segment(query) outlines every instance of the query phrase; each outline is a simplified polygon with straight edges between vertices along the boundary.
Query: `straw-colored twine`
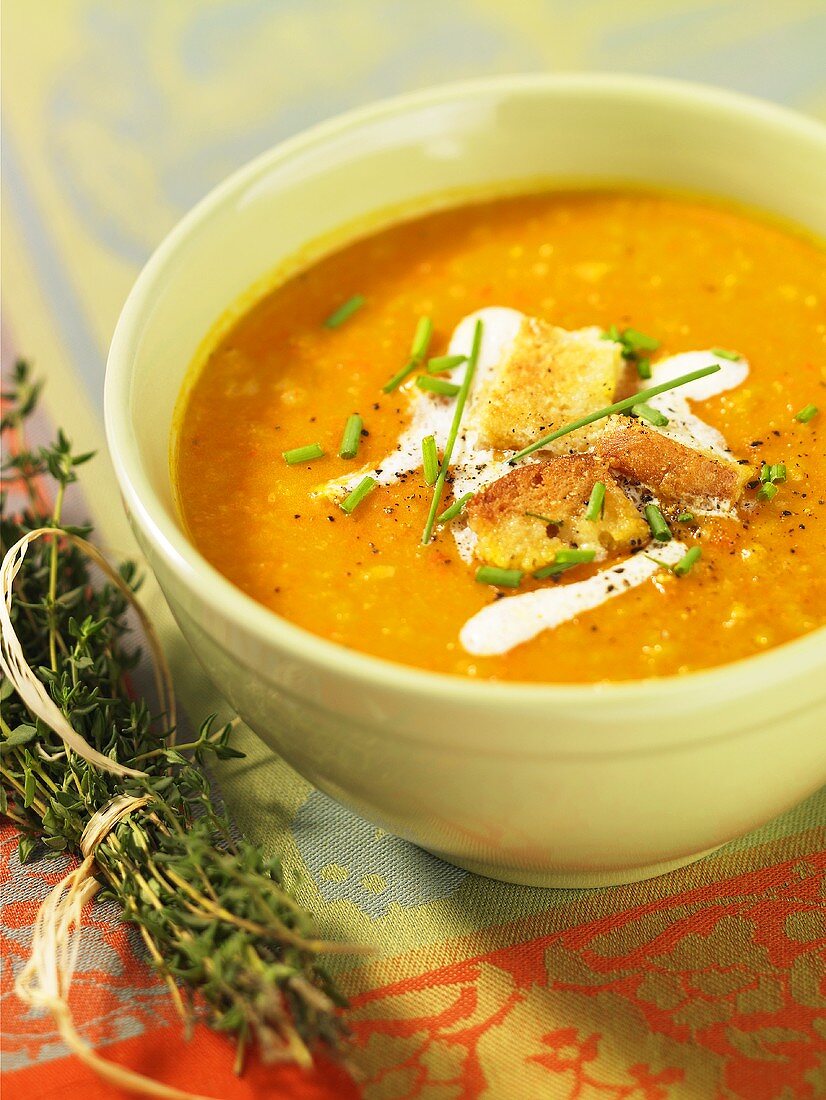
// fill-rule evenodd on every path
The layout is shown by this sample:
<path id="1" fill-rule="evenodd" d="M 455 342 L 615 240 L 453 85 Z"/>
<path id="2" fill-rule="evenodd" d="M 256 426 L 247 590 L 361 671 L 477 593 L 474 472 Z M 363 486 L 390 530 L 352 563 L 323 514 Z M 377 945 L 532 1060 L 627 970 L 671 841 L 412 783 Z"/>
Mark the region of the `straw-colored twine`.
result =
<path id="1" fill-rule="evenodd" d="M 151 794 L 137 796 L 117 795 L 91 817 L 79 842 L 84 860 L 57 884 L 42 903 L 35 918 L 30 956 L 14 985 L 19 998 L 32 1007 L 50 1011 L 63 1042 L 85 1064 L 111 1085 L 139 1094 L 173 1100 L 209 1100 L 213 1099 L 166 1085 L 102 1058 L 80 1035 L 75 1026 L 68 999 L 80 947 L 82 910 L 101 887 L 94 874 L 96 848 L 120 820 L 153 800 Z M 27 662 L 11 620 L 13 586 L 30 542 L 47 535 L 67 540 L 88 556 L 118 589 L 137 613 L 152 652 L 159 703 L 173 730 L 177 718 L 169 668 L 153 628 L 131 589 L 95 546 L 79 536 L 54 527 L 42 527 L 27 533 L 8 550 L 0 567 L 3 598 L 0 602 L 0 667 L 28 709 L 52 729 L 70 749 L 95 766 L 118 775 L 140 777 L 146 773 L 119 764 L 99 752 L 77 733 L 35 676 Z"/>
<path id="2" fill-rule="evenodd" d="M 167 715 L 170 726 L 174 729 L 176 722 L 175 704 L 169 668 L 154 629 L 131 589 L 95 546 L 79 536 L 54 527 L 42 527 L 29 532 L 9 548 L 0 567 L 0 582 L 3 598 L 0 602 L 0 667 L 28 709 L 50 727 L 79 756 L 103 770 L 122 776 L 143 776 L 143 772 L 120 764 L 101 753 L 76 732 L 29 666 L 11 620 L 14 582 L 21 567 L 29 544 L 39 538 L 49 535 L 69 541 L 91 559 L 124 596 L 137 613 L 152 652 L 157 694 L 162 711 Z"/>
<path id="3" fill-rule="evenodd" d="M 34 1008 L 51 1012 L 61 1037 L 72 1052 L 104 1080 L 116 1087 L 140 1094 L 172 1100 L 212 1100 L 206 1097 L 163 1084 L 102 1057 L 84 1040 L 75 1027 L 68 999 L 80 947 L 82 910 L 98 891 L 100 885 L 94 876 L 95 855 L 97 847 L 115 825 L 131 813 L 153 800 L 149 794 L 136 797 L 119 794 L 89 820 L 80 841 L 83 862 L 66 875 L 53 889 L 41 905 L 34 923 L 30 957 L 15 981 L 15 991 L 20 999 Z"/>

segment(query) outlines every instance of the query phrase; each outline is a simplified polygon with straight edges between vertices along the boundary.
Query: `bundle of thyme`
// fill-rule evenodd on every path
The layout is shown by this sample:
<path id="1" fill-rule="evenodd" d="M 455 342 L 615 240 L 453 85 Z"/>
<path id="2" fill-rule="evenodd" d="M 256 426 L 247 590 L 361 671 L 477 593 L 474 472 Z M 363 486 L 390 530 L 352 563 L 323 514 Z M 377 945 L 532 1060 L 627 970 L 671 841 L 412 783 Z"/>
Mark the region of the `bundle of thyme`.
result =
<path id="1" fill-rule="evenodd" d="M 90 563 L 89 530 L 61 523 L 64 492 L 90 454 L 75 454 L 62 432 L 51 447 L 29 449 L 25 442 L 25 421 L 36 405 L 39 389 L 25 363 L 18 363 L 4 402 L 3 433 L 17 436 L 3 465 L 4 488 L 11 480 L 24 487 L 28 503 L 22 514 L 9 515 L 4 490 L 0 531 L 5 604 L 0 732 L 1 812 L 20 829 L 19 854 L 23 863 L 38 855 L 83 854 L 91 878 L 73 900 L 86 900 L 99 886 L 121 906 L 123 918 L 137 925 L 153 964 L 164 978 L 184 1021 L 200 1018 L 237 1039 L 236 1070 L 241 1070 L 246 1045 L 256 1041 L 264 1058 L 288 1058 L 308 1065 L 316 1043 L 336 1048 L 342 1032 L 335 1005 L 342 1004 L 318 957 L 335 947 L 315 939 L 311 921 L 287 887 L 278 858 L 265 858 L 255 846 L 236 838 L 225 814 L 214 805 L 202 764 L 208 755 L 223 758 L 240 755 L 229 744 L 230 728 L 207 718 L 192 743 L 174 745 L 174 708 L 157 713 L 131 690 L 129 676 L 140 656 L 128 638 L 127 611 L 137 585 L 135 567 L 128 563 L 101 579 Z M 13 674 L 7 643 L 14 637 L 39 691 L 93 751 L 84 758 L 42 718 L 44 711 Z M 46 477 L 55 483 L 55 506 L 44 514 L 41 484 Z M 123 774 L 100 767 L 98 754 Z M 16 553 L 20 570 L 7 571 Z M 65 916 L 59 934 L 69 931 Z"/>

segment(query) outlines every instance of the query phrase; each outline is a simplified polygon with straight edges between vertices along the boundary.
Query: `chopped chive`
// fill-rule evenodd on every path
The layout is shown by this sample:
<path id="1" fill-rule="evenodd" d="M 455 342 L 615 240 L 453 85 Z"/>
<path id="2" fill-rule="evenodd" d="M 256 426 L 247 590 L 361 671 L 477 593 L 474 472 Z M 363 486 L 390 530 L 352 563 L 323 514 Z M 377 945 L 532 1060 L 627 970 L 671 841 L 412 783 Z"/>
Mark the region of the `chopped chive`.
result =
<path id="1" fill-rule="evenodd" d="M 684 576 L 690 571 L 695 563 L 701 558 L 702 552 L 700 546 L 694 546 L 688 550 L 684 556 L 673 566 L 673 573 L 678 576 Z"/>
<path id="2" fill-rule="evenodd" d="M 418 321 L 410 351 L 410 357 L 418 362 L 423 360 L 427 352 L 432 335 L 433 329 L 433 324 L 431 319 L 426 316 L 422 316 Z"/>
<path id="3" fill-rule="evenodd" d="M 648 504 L 645 508 L 644 513 L 652 533 L 653 538 L 659 542 L 667 542 L 671 540 L 672 536 L 671 532 L 659 508 L 653 504 Z"/>
<path id="4" fill-rule="evenodd" d="M 523 575 L 522 571 L 514 569 L 504 569 L 488 566 L 480 566 L 476 573 L 475 579 L 478 583 L 503 587 L 516 588 L 520 585 Z"/>
<path id="5" fill-rule="evenodd" d="M 737 352 L 722 348 L 712 348 L 711 353 L 717 357 L 732 361 L 737 361 L 741 359 L 741 355 Z"/>
<path id="6" fill-rule="evenodd" d="M 627 359 L 636 359 L 640 351 L 656 351 L 661 344 L 658 340 L 632 328 L 621 330 L 616 325 L 612 325 L 602 333 L 602 339 L 609 340 L 623 345 L 622 354 Z"/>
<path id="7" fill-rule="evenodd" d="M 324 322 L 324 327 L 330 329 L 334 329 L 340 326 L 364 305 L 366 300 L 364 296 L 360 294 L 356 294 L 339 306 L 332 314 L 328 316 Z"/>
<path id="8" fill-rule="evenodd" d="M 317 443 L 295 448 L 282 452 L 283 457 L 288 464 L 295 465 L 321 458 L 324 454 L 322 447 Z"/>
<path id="9" fill-rule="evenodd" d="M 631 406 L 631 412 L 637 416 L 658 427 L 665 426 L 669 423 L 669 420 L 661 411 L 650 405 L 645 403 L 641 403 Z"/>
<path id="10" fill-rule="evenodd" d="M 777 486 L 771 482 L 765 482 L 757 493 L 757 500 L 771 501 L 778 492 Z"/>
<path id="11" fill-rule="evenodd" d="M 555 563 L 560 564 L 578 564 L 592 562 L 595 557 L 595 550 L 575 549 L 563 549 L 557 552 L 555 559 Z"/>
<path id="12" fill-rule="evenodd" d="M 451 370 L 467 361 L 467 355 L 445 355 L 428 359 L 427 371 L 432 374 Z"/>
<path id="13" fill-rule="evenodd" d="M 635 364 L 638 376 L 642 379 L 649 380 L 652 376 L 652 370 L 650 356 L 641 354 L 643 352 L 653 352 L 660 346 L 660 342 L 656 339 L 631 328 L 620 330 L 615 324 L 601 334 L 603 339 L 610 340 L 620 344 L 622 357 L 628 362 Z"/>
<path id="14" fill-rule="evenodd" d="M 680 513 L 677 518 L 678 522 L 687 523 L 694 521 L 695 517 L 693 513 L 689 511 L 685 511 Z"/>
<path id="15" fill-rule="evenodd" d="M 613 414 L 630 409 L 635 405 L 642 403 L 649 398 L 720 371 L 720 365 L 713 365 L 689 373 L 667 382 L 648 388 L 620 401 L 580 418 L 541 438 L 520 451 L 509 460 L 510 464 L 514 464 L 521 459 L 545 446 L 549 443 L 576 430 Z"/>
<path id="16" fill-rule="evenodd" d="M 585 519 L 591 521 L 598 521 L 603 514 L 606 488 L 604 483 L 599 481 L 594 484 L 585 514 Z"/>
<path id="17" fill-rule="evenodd" d="M 441 525 L 451 521 L 455 518 L 463 511 L 466 504 L 475 494 L 471 492 L 468 492 L 455 501 L 436 518 L 435 522 Z"/>
<path id="18" fill-rule="evenodd" d="M 434 485 L 438 476 L 439 470 L 439 466 L 437 448 L 435 438 L 432 434 L 423 438 L 422 443 L 423 468 L 425 483 L 429 486 Z"/>
<path id="19" fill-rule="evenodd" d="M 541 521 L 547 525 L 552 526 L 561 526 L 561 521 L 536 513 L 527 510 L 524 514 L 527 517 L 534 518 Z"/>
<path id="20" fill-rule="evenodd" d="M 765 462 L 761 468 L 759 476 L 762 483 L 782 483 L 786 481 L 787 473 L 786 467 L 784 463 L 772 464 L 767 464 Z"/>
<path id="21" fill-rule="evenodd" d="M 430 375 L 420 375 L 416 380 L 417 387 L 423 390 L 447 397 L 451 397 L 455 396 L 459 393 L 461 388 L 459 384 L 452 383 L 444 379 Z"/>
<path id="22" fill-rule="evenodd" d="M 414 360 L 410 359 L 382 388 L 383 393 L 389 393 L 394 391 L 416 368 L 419 364 Z"/>
<path id="23" fill-rule="evenodd" d="M 348 419 L 346 423 L 339 451 L 339 457 L 347 459 L 351 459 L 356 456 L 359 448 L 363 423 L 362 418 L 357 414 L 353 414 Z"/>
<path id="24" fill-rule="evenodd" d="M 369 475 L 364 477 L 360 483 L 356 486 L 340 505 L 341 509 L 348 515 L 352 513 L 372 490 L 376 487 L 377 483 L 375 479 Z"/>
<path id="25" fill-rule="evenodd" d="M 637 330 L 629 327 L 624 330 L 621 335 L 621 341 L 628 350 L 634 354 L 640 351 L 656 351 L 660 346 L 660 341 Z"/>
<path id="26" fill-rule="evenodd" d="M 818 407 L 811 403 L 808 404 L 796 414 L 795 413 L 794 419 L 799 422 L 804 424 L 808 423 L 817 415 L 819 411 Z"/>
<path id="27" fill-rule="evenodd" d="M 558 551 L 552 563 L 534 572 L 533 577 L 539 580 L 558 575 L 578 565 L 592 562 L 595 557 L 595 550 L 588 550 L 570 549 Z"/>
<path id="28" fill-rule="evenodd" d="M 456 402 L 454 413 L 443 456 L 440 472 L 435 485 L 432 500 L 422 538 L 422 545 L 428 545 L 431 539 L 439 504 L 443 491 L 462 417 L 470 388 L 474 377 L 482 340 L 483 324 L 481 320 L 476 320 L 471 353 Z"/>
<path id="29" fill-rule="evenodd" d="M 419 367 L 426 354 L 432 333 L 433 326 L 430 317 L 421 317 L 418 322 L 411 346 L 410 357 L 402 368 L 388 380 L 382 388 L 383 392 L 388 393 L 392 392 L 412 373 Z"/>

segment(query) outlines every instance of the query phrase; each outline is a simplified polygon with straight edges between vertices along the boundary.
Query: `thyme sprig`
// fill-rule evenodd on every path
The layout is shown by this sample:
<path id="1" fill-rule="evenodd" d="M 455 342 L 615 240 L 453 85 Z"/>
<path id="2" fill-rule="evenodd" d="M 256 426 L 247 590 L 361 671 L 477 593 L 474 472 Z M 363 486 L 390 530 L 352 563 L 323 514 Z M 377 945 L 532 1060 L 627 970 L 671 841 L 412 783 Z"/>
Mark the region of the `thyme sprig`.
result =
<path id="1" fill-rule="evenodd" d="M 28 448 L 24 424 L 36 405 L 40 388 L 25 363 L 18 363 L 5 399 L 2 427 L 17 436 L 2 469 L 3 481 L 0 550 L 3 556 L 29 533 L 47 526 L 80 538 L 46 536 L 30 543 L 15 582 L 9 617 L 29 666 L 73 728 L 97 751 L 138 773 L 121 777 L 102 770 L 78 755 L 37 715 L 28 710 L 9 678 L 0 679 L 0 774 L 0 812 L 20 830 L 19 855 L 22 863 L 42 855 L 78 854 L 87 823 L 119 797 L 128 796 L 136 808 L 106 833 L 94 849 L 94 873 L 103 891 L 120 905 L 123 918 L 136 925 L 187 1026 L 197 1017 L 236 1039 L 239 1072 L 247 1045 L 256 1041 L 264 1058 L 289 1058 L 307 1066 L 317 1043 L 336 1048 L 343 1032 L 336 1006 L 343 1003 L 318 958 L 327 950 L 345 950 L 317 939 L 311 918 L 294 899 L 277 856 L 268 857 L 235 834 L 225 813 L 215 805 L 202 764 L 211 756 L 220 759 L 241 756 L 230 744 L 231 727 L 207 717 L 193 741 L 175 746 L 172 715 L 153 712 L 147 700 L 133 694 L 129 678 L 140 657 L 129 637 L 128 598 L 117 584 L 96 577 L 81 547 L 91 528 L 62 524 L 63 495 L 91 454 L 76 454 L 62 431 L 50 447 Z M 26 503 L 22 514 L 9 515 L 6 490 L 11 481 L 24 488 Z M 125 562 L 118 571 L 131 592 L 139 588 L 135 565 Z M 47 477 L 55 483 L 53 510 L 45 511 L 40 482 Z"/>

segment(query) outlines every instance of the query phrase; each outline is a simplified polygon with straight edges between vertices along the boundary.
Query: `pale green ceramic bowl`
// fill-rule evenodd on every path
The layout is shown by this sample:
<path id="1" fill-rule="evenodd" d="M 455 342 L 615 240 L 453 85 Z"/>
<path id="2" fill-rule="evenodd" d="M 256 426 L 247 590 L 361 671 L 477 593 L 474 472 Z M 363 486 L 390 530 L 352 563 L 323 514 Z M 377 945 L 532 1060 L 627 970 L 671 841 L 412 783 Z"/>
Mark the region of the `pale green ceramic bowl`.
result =
<path id="1" fill-rule="evenodd" d="M 653 875 L 688 861 L 784 811 L 826 780 L 826 634 L 822 631 L 743 662 L 678 678 L 594 686 L 494 684 L 431 674 L 360 655 L 307 633 L 256 604 L 215 571 L 189 542 L 176 511 L 168 461 L 173 412 L 189 364 L 210 326 L 254 283 L 316 239 L 388 209 L 432 206 L 436 196 L 559 182 L 629 182 L 691 189 L 753 205 L 826 236 L 826 130 L 816 123 L 763 103 L 707 88 L 637 78 L 583 75 L 510 77 L 447 87 L 381 104 L 335 119 L 277 147 L 242 169 L 200 203 L 167 238 L 144 269 L 123 310 L 111 347 L 106 382 L 106 425 L 112 457 L 135 532 L 187 639 L 214 681 L 248 724 L 314 784 L 380 825 L 474 871 L 513 881 L 549 885 L 619 883 Z"/>

